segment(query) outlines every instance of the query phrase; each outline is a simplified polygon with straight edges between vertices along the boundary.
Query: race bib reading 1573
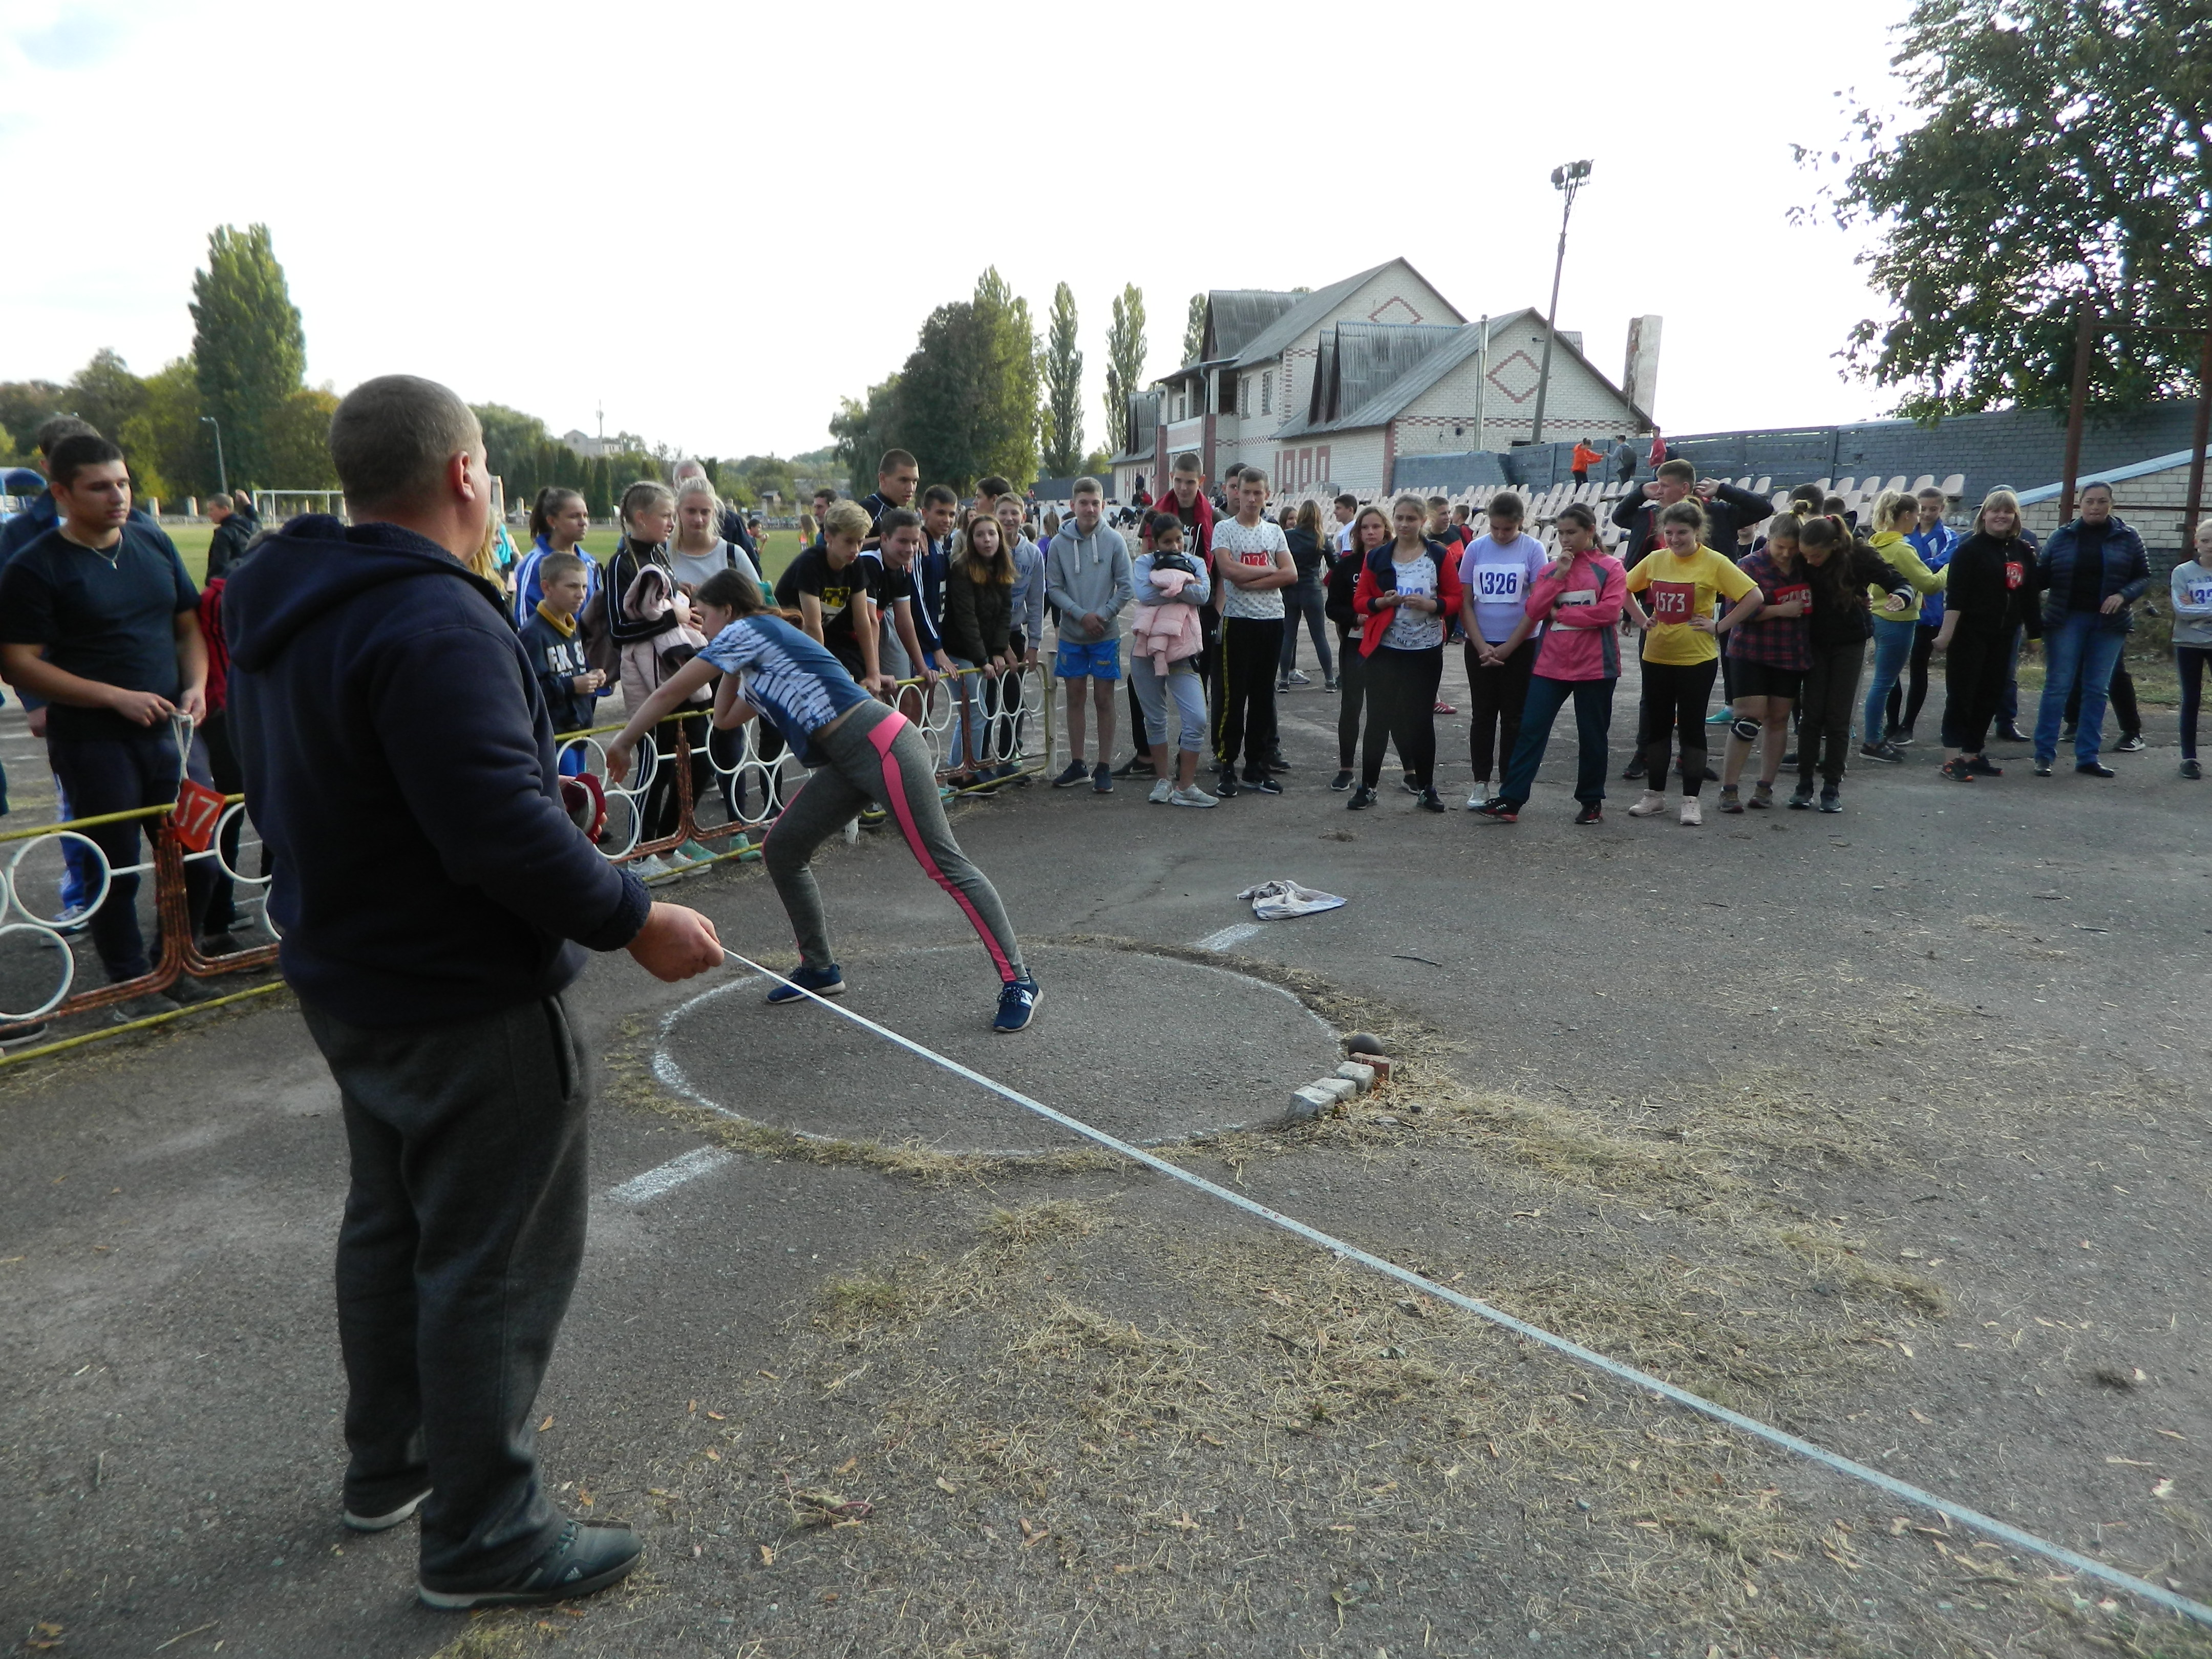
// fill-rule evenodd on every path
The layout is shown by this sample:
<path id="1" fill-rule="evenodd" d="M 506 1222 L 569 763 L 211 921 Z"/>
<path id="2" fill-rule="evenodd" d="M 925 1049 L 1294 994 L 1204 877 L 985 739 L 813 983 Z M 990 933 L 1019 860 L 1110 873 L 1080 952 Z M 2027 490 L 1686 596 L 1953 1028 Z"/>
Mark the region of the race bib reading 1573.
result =
<path id="1" fill-rule="evenodd" d="M 1697 584 L 1661 581 L 1654 581 L 1649 586 L 1650 616 L 1656 623 L 1680 624 L 1687 623 L 1694 612 L 1697 591 Z"/>

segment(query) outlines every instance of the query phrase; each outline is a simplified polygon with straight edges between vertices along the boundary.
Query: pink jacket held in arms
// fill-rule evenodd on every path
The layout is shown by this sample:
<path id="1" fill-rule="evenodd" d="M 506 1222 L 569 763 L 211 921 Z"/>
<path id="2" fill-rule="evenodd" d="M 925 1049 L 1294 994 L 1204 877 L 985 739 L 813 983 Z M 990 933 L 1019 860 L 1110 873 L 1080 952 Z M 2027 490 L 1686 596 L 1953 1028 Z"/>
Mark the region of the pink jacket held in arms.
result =
<path id="1" fill-rule="evenodd" d="M 1548 678 L 1567 682 L 1616 678 L 1621 671 L 1617 629 L 1625 609 L 1626 574 L 1620 560 L 1609 555 L 1591 551 L 1577 555 L 1564 574 L 1556 561 L 1536 576 L 1524 604 L 1530 620 L 1541 625 L 1540 641 L 1533 672 Z"/>
<path id="2" fill-rule="evenodd" d="M 1151 658 L 1156 673 L 1167 675 L 1171 663 L 1198 656 L 1202 649 L 1202 632 L 1197 607 L 1188 604 L 1138 605 L 1132 617 L 1132 653 Z M 1150 579 L 1167 594 L 1178 593 L 1191 579 L 1184 571 L 1155 571 Z"/>

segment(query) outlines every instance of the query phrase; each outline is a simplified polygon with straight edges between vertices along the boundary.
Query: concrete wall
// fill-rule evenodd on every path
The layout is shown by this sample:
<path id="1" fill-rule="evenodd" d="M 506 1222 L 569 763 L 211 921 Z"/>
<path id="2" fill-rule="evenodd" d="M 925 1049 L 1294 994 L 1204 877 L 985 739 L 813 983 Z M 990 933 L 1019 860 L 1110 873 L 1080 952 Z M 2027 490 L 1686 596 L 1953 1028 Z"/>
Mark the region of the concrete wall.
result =
<path id="1" fill-rule="evenodd" d="M 2143 539 L 2152 569 L 2160 583 L 2184 555 L 2183 532 L 2190 467 L 2185 458 L 2179 465 L 2112 483 L 2117 516 L 2132 526 Z M 2061 524 L 2057 497 L 2022 504 L 2022 522 L 2039 538 L 2046 538 Z M 2212 477 L 2208 477 L 2207 494 L 2212 494 Z"/>

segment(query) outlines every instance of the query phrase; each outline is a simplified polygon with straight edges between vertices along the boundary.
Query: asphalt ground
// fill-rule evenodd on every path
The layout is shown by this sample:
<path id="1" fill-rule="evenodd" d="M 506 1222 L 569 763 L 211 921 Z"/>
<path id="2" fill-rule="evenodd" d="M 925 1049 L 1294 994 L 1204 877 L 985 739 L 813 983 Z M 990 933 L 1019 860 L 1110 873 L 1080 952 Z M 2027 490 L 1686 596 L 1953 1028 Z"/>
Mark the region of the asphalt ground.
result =
<path id="1" fill-rule="evenodd" d="M 989 1654 L 2205 1652 L 2171 1619 L 1566 1365 L 1065 1139 L 815 1008 L 765 1015 L 738 988 L 661 1028 L 720 978 L 661 988 L 620 957 L 596 961 L 574 997 L 605 1062 L 586 1266 L 538 1409 L 546 1477 L 577 1512 L 644 1527 L 649 1562 L 629 1586 L 564 1611 L 465 1620 L 412 1603 L 410 1531 L 356 1540 L 337 1527 L 340 1389 L 328 1281 L 345 1167 L 333 1088 L 285 1000 L 0 1073 L 0 1148 L 14 1186 L 0 1231 L 9 1367 L 0 1390 L 0 1469 L 16 1499 L 0 1565 L 0 1632 L 27 1650 L 85 1654 Z M 1048 1101 L 1110 1105 L 1102 1078 L 1126 1076 L 1129 1130 L 1262 1120 L 1286 1079 L 1334 1059 L 1282 991 L 1334 1026 L 1376 1029 L 1402 1058 L 1392 1088 L 1319 1125 L 1213 1135 L 1178 1153 L 1196 1170 L 1542 1324 L 2052 1539 L 2208 1600 L 2205 1333 L 2207 843 L 2199 787 L 2176 779 L 2170 711 L 2111 783 L 2072 776 L 1944 783 L 1930 753 L 1846 781 L 1846 811 L 1571 824 L 1569 729 L 1520 825 L 1419 813 L 1401 793 L 1358 815 L 1331 792 L 1334 699 L 1304 690 L 1284 700 L 1291 788 L 1202 814 L 1036 786 L 960 807 L 956 827 L 1036 952 L 1046 1000 L 1030 1033 L 989 1037 L 994 978 L 956 912 L 892 840 L 830 849 L 822 872 L 857 1012 L 937 1035 Z M 793 959 L 772 890 L 751 867 L 678 883 L 749 955 Z M 1199 950 L 1251 919 L 1237 890 L 1279 875 L 1347 896 L 1346 907 Z M 746 1122 L 716 1115 L 655 1074 L 665 1054 Z M 1463 722 L 1443 720 L 1443 787 L 1466 793 Z"/>

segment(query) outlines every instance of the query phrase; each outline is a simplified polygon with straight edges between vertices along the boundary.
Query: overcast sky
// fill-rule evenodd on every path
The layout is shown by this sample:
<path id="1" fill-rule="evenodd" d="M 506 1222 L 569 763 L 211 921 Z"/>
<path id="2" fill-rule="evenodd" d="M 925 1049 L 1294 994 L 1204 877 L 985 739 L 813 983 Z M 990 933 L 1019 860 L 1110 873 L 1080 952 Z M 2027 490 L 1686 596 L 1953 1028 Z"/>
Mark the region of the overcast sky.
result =
<path id="1" fill-rule="evenodd" d="M 1837 88 L 1888 97 L 1887 61 L 1906 0 L 1841 0 L 1810 9 L 1719 0 L 1677 14 L 1641 3 L 1527 8 L 1413 1 L 1068 7 L 953 0 L 907 5 L 389 0 L 346 7 L 278 0 L 0 0 L 0 173 L 16 204 L 0 279 L 0 379 L 66 379 L 99 347 L 112 347 L 143 374 L 190 349 L 189 286 L 213 225 L 267 222 L 306 324 L 310 380 L 344 389 L 370 374 L 404 369 L 542 416 L 556 431 L 596 423 L 717 455 L 817 447 L 841 394 L 858 395 L 902 362 L 924 318 L 994 264 L 1042 321 L 1057 281 L 1071 283 L 1081 313 L 1086 442 L 1098 441 L 1107 310 L 1124 281 L 1145 290 L 1153 374 L 1173 367 L 1194 289 L 1316 286 L 1401 253 L 1469 316 L 1547 301 L 1559 218 L 1551 167 L 1587 155 L 1595 173 L 1577 204 L 1559 318 L 1617 380 L 1631 315 L 1665 318 L 1656 416 L 1670 433 L 1871 418 L 1895 396 L 1839 377 L 1834 354 L 1854 320 L 1876 312 L 1844 235 L 1787 222 L 1816 184 L 1791 161 L 1792 141 L 1830 148 L 1844 133 Z"/>

